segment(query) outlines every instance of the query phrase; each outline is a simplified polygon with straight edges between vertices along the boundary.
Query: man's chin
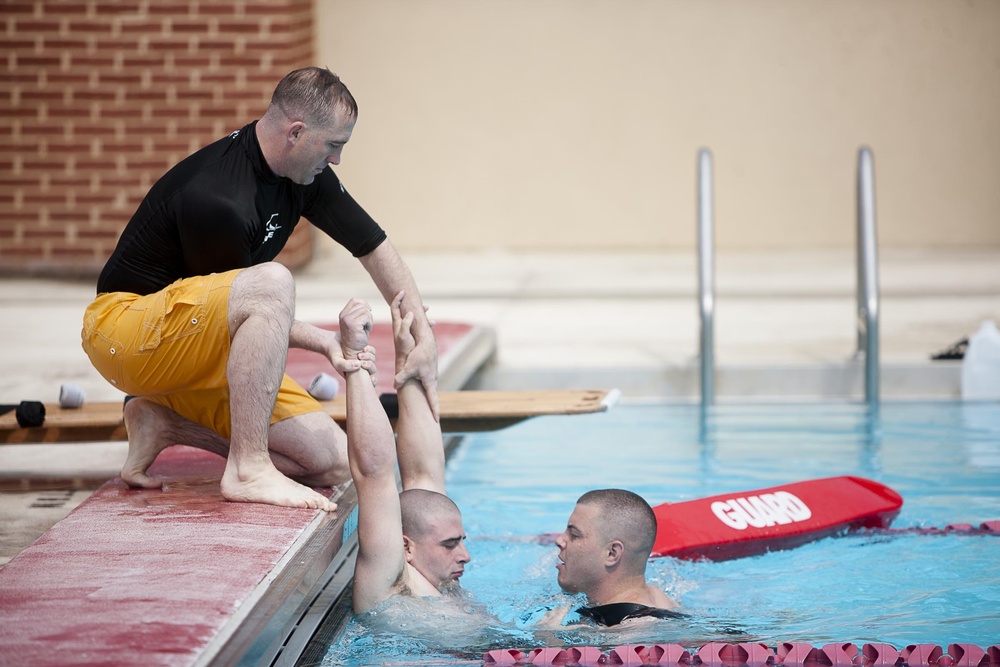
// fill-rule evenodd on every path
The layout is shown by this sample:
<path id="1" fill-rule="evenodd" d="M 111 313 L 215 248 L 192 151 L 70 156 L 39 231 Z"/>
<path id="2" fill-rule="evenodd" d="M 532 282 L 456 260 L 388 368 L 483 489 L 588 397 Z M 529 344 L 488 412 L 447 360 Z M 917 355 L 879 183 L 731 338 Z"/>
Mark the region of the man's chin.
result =
<path id="1" fill-rule="evenodd" d="M 557 577 L 557 582 L 562 591 L 569 594 L 576 594 L 581 592 L 581 588 L 573 583 L 568 577 L 564 575 L 564 571 L 560 570 Z"/>
<path id="2" fill-rule="evenodd" d="M 439 588 L 440 592 L 445 595 L 456 595 L 462 593 L 463 590 L 459 581 L 457 580 L 451 580 L 443 583 Z"/>

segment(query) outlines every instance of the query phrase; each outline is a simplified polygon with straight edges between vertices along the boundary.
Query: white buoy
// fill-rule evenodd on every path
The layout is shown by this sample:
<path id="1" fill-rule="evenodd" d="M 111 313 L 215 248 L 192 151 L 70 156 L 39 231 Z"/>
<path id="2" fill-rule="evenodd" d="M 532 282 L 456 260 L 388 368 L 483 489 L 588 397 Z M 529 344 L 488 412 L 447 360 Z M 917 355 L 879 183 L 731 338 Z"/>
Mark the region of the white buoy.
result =
<path id="1" fill-rule="evenodd" d="M 67 383 L 60 386 L 59 402 L 60 408 L 77 409 L 82 407 L 85 401 L 85 393 L 81 386 L 71 383 Z"/>
<path id="2" fill-rule="evenodd" d="M 308 388 L 308 393 L 318 400 L 332 400 L 336 395 L 339 387 L 337 380 L 333 377 L 326 373 L 318 373 L 311 382 Z"/>

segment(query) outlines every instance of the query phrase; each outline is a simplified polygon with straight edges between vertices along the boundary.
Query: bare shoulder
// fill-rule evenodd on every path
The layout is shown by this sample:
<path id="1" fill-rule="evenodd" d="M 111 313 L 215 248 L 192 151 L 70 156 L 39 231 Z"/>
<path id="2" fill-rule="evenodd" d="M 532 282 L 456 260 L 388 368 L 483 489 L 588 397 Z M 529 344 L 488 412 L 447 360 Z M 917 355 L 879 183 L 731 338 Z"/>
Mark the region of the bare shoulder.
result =
<path id="1" fill-rule="evenodd" d="M 648 593 L 653 601 L 649 606 L 651 606 L 663 609 L 672 609 L 681 606 L 674 600 L 665 594 L 666 593 L 654 585 L 648 584 L 647 589 Z"/>
<path id="2" fill-rule="evenodd" d="M 571 609 L 571 605 L 563 605 L 550 610 L 544 614 L 541 619 L 539 619 L 535 625 L 541 629 L 563 629 L 562 626 L 563 621 Z"/>

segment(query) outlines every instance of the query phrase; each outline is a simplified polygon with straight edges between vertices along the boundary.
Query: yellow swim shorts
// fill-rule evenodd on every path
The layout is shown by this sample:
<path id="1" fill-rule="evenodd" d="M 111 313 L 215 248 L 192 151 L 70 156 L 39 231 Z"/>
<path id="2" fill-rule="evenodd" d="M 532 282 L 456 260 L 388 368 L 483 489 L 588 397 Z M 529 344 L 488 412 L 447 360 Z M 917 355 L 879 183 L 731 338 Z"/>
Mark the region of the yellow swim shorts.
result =
<path id="1" fill-rule="evenodd" d="M 226 372 L 230 346 L 228 307 L 230 287 L 239 270 L 178 280 L 159 292 L 143 296 L 122 292 L 99 294 L 85 311 L 81 345 L 96 369 L 114 386 L 131 395 L 145 397 L 172 409 L 184 418 L 209 428 L 226 438 L 230 437 L 229 389 Z M 290 417 L 322 410 L 322 406 L 291 378 L 284 375 L 270 424 Z"/>

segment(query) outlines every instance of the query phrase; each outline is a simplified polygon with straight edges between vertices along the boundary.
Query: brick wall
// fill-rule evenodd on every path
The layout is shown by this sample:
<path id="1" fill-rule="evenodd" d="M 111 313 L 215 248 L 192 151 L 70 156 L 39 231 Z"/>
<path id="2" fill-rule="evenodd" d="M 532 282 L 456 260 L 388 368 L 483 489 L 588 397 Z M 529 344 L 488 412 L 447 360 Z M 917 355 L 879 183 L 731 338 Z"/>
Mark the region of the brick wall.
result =
<path id="1" fill-rule="evenodd" d="M 9 275 L 96 275 L 114 248 L 117 238 L 149 187 L 170 167 L 185 156 L 261 115 L 279 78 L 292 69 L 313 63 L 312 0 L 232 0 L 220 1 L 100 0 L 0 1 L 0 32 L 5 56 L 0 66 L 0 272 Z M 300 225 L 279 259 L 294 268 L 306 262 L 312 253 L 312 226 Z"/>

